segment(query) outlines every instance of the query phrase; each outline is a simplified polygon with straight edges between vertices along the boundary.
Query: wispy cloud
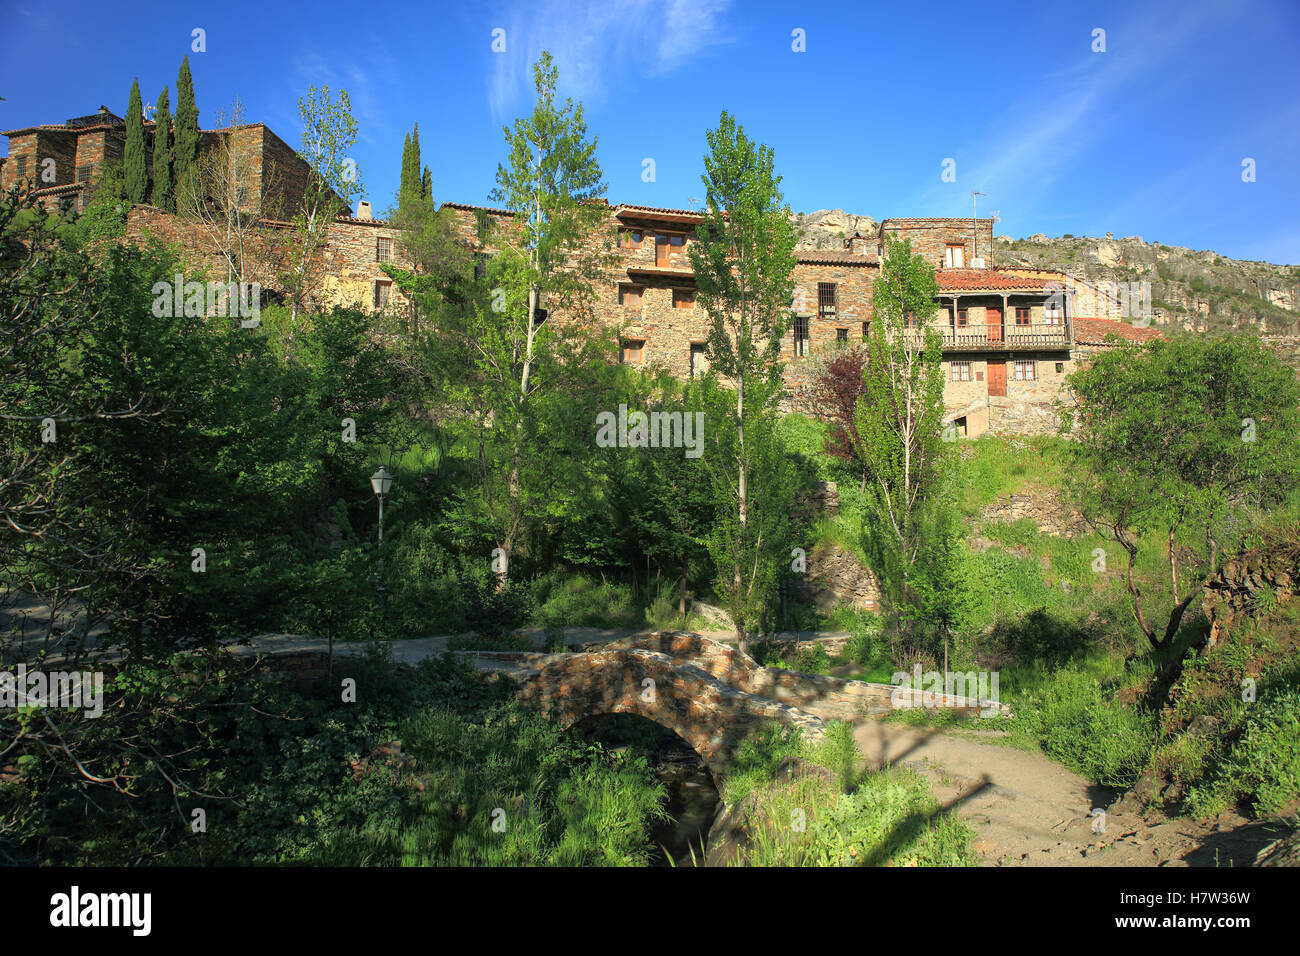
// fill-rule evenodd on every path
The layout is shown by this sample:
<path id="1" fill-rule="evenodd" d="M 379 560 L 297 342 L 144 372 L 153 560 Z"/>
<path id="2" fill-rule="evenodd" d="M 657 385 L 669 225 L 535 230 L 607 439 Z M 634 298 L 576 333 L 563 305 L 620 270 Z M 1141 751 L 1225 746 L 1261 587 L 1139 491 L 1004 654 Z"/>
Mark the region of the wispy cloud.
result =
<path id="1" fill-rule="evenodd" d="M 673 71 L 732 39 L 722 30 L 719 22 L 731 0 L 543 0 L 539 2 L 515 3 L 499 15 L 501 22 L 491 25 L 505 30 L 506 52 L 492 54 L 494 63 L 488 77 L 487 99 L 494 118 L 502 121 L 531 89 L 532 66 L 543 49 L 550 52 L 558 69 L 562 93 L 588 103 L 600 102 L 631 77 L 656 77 Z"/>
<path id="2" fill-rule="evenodd" d="M 975 142 L 964 152 L 972 158 L 963 165 L 962 178 L 992 196 L 1015 196 L 1022 211 L 1033 204 L 1035 196 L 1044 194 L 1105 136 L 1113 132 L 1110 116 L 1117 102 L 1150 99 L 1177 80 L 1176 74 L 1199 67 L 1185 58 L 1186 48 L 1218 19 L 1231 15 L 1231 5 L 1222 0 L 1182 9 L 1180 14 L 1166 10 L 1114 25 L 1108 36 L 1109 53 L 1092 53 L 1072 67 L 1062 69 L 1042 87 L 1029 92 L 1008 107 L 993 114 Z M 951 201 L 953 190 L 935 186 L 921 199 L 929 209 Z M 1006 144 L 990 152 L 988 143 Z"/>

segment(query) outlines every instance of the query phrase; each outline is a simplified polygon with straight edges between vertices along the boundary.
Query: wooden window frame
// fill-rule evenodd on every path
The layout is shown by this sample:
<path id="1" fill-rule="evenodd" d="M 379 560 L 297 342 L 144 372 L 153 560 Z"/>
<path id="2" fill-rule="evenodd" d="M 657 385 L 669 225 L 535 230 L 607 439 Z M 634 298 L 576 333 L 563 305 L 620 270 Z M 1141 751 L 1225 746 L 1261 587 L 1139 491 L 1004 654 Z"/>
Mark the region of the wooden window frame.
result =
<path id="1" fill-rule="evenodd" d="M 1044 304 L 1044 324 L 1048 325 L 1057 326 L 1062 325 L 1064 321 L 1064 307 L 1058 308 L 1059 303 L 1055 303 L 1049 298 Z"/>
<path id="2" fill-rule="evenodd" d="M 1014 363 L 1014 370 L 1013 381 L 1037 381 L 1036 366 L 1036 360 L 1028 359 L 1016 359 Z M 1022 369 L 1027 373 L 1022 376 Z"/>
<path id="3" fill-rule="evenodd" d="M 693 309 L 695 305 L 695 294 L 694 290 L 686 289 L 672 289 L 672 307 L 675 309 Z"/>
<path id="4" fill-rule="evenodd" d="M 618 248 L 627 249 L 638 250 L 642 248 L 646 233 L 642 229 L 620 228 L 618 234 Z M 635 235 L 641 237 L 636 239 L 631 238 Z"/>
<path id="5" fill-rule="evenodd" d="M 391 298 L 393 282 L 390 280 L 374 280 L 373 298 L 374 308 L 377 310 L 382 309 L 387 307 Z M 384 289 L 384 294 L 381 301 L 380 291 Z"/>
<path id="6" fill-rule="evenodd" d="M 956 310 L 957 319 L 956 322 L 956 328 L 968 328 L 968 309 L 964 308 L 960 308 Z"/>
<path id="7" fill-rule="evenodd" d="M 811 337 L 811 324 L 810 317 L 796 315 L 792 331 L 793 341 L 793 355 L 798 356 L 806 356 L 809 352 Z"/>
<path id="8" fill-rule="evenodd" d="M 1027 326 L 1031 324 L 1031 309 L 1027 306 L 1015 306 L 1015 315 L 1014 324 L 1017 326 Z"/>
<path id="9" fill-rule="evenodd" d="M 836 328 L 836 342 L 847 342 L 849 329 L 845 327 Z"/>
<path id="10" fill-rule="evenodd" d="M 965 268 L 964 243 L 945 243 L 944 262 L 944 267 L 948 269 L 956 269 Z M 960 262 L 956 261 L 960 258 Z"/>
<path id="11" fill-rule="evenodd" d="M 621 364 L 640 365 L 645 365 L 645 350 L 648 340 L 643 338 L 623 338 L 620 343 L 620 360 Z M 638 343 L 636 348 L 632 348 L 633 343 Z"/>
<path id="12" fill-rule="evenodd" d="M 626 310 L 630 310 L 634 309 L 639 311 L 643 307 L 644 287 L 630 284 L 623 284 L 619 286 L 618 293 L 619 305 Z M 635 305 L 626 300 L 630 297 L 635 297 L 636 300 Z"/>
<path id="13" fill-rule="evenodd" d="M 954 360 L 951 362 L 950 375 L 950 380 L 956 382 L 966 382 L 973 381 L 972 364 L 970 360 Z"/>
<path id="14" fill-rule="evenodd" d="M 376 236 L 375 262 L 379 263 L 384 262 L 392 262 L 393 244 L 392 237 Z M 387 244 L 387 258 L 384 257 L 385 244 Z"/>

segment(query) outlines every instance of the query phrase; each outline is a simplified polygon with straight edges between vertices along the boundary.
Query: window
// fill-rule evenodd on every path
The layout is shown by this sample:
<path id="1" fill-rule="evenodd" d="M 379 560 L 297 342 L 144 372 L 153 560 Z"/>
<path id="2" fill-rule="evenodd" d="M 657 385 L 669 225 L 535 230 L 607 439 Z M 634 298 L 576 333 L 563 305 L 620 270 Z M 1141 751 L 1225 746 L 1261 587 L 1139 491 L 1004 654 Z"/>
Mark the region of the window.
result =
<path id="1" fill-rule="evenodd" d="M 377 309 L 382 309 L 387 307 L 389 301 L 392 281 L 379 280 L 375 282 L 374 299 L 374 307 Z"/>
<path id="2" fill-rule="evenodd" d="M 951 364 L 951 381 L 971 381 L 971 363 L 968 359 L 963 361 L 953 361 Z"/>
<path id="3" fill-rule="evenodd" d="M 485 253 L 476 253 L 474 264 L 474 276 L 476 280 L 481 280 L 485 278 L 487 273 L 487 265 L 488 255 Z"/>
<path id="4" fill-rule="evenodd" d="M 833 317 L 836 313 L 836 284 L 818 282 L 818 318 L 827 319 Z"/>
<path id="5" fill-rule="evenodd" d="M 88 164 L 80 166 L 76 168 L 76 181 L 80 183 L 90 183 L 92 167 Z"/>
<path id="6" fill-rule="evenodd" d="M 962 328 L 967 327 L 968 321 L 968 309 L 957 309 L 957 327 Z"/>
<path id="7" fill-rule="evenodd" d="M 640 310 L 642 306 L 642 293 L 643 291 L 641 287 L 624 285 L 619 287 L 619 304 L 628 310 Z"/>
<path id="8" fill-rule="evenodd" d="M 697 342 L 690 345 L 690 376 L 693 378 L 708 371 L 708 365 L 706 353 L 707 348 L 706 344 Z"/>
<path id="9" fill-rule="evenodd" d="M 861 323 L 862 335 L 863 339 L 867 339 L 870 334 L 870 320 Z"/>
<path id="10" fill-rule="evenodd" d="M 960 244 L 947 244 L 945 248 L 944 261 L 945 268 L 962 268 L 964 265 L 964 245 Z"/>
<path id="11" fill-rule="evenodd" d="M 20 178 L 24 177 L 26 173 L 27 163 L 28 156 L 25 154 L 17 156 L 15 160 L 16 164 L 16 176 Z"/>
<path id="12" fill-rule="evenodd" d="M 848 342 L 848 328 L 836 328 L 836 338 L 838 342 Z"/>
<path id="13" fill-rule="evenodd" d="M 639 365 L 644 363 L 644 355 L 645 339 L 630 339 L 623 342 L 621 361 L 626 364 L 635 364 Z"/>
<path id="14" fill-rule="evenodd" d="M 618 235 L 618 244 L 619 248 L 632 249 L 640 249 L 644 238 L 644 233 L 640 230 L 620 229 Z"/>
<path id="15" fill-rule="evenodd" d="M 904 313 L 904 322 L 906 328 L 910 328 L 919 329 L 923 327 L 923 322 L 922 318 L 912 311 L 908 311 Z"/>
<path id="16" fill-rule="evenodd" d="M 804 356 L 808 354 L 810 331 L 810 322 L 807 316 L 796 316 L 794 324 L 794 355 L 799 356 Z"/>
<path id="17" fill-rule="evenodd" d="M 1064 373 L 1064 362 L 1056 362 L 1055 365 L 1055 371 L 1059 374 Z"/>
<path id="18" fill-rule="evenodd" d="M 1028 326 L 1030 323 L 1030 307 L 1017 306 L 1015 309 L 1015 324 L 1019 326 Z"/>
<path id="19" fill-rule="evenodd" d="M 1031 381 L 1035 379 L 1036 364 L 1034 360 L 1016 360 L 1014 376 L 1015 380 L 1020 381 Z"/>
<path id="20" fill-rule="evenodd" d="M 695 293 L 691 290 L 674 289 L 672 292 L 672 304 L 674 308 L 683 309 L 691 309 L 694 305 Z"/>
<path id="21" fill-rule="evenodd" d="M 1060 325 L 1062 321 L 1062 307 L 1061 302 L 1058 296 L 1052 296 L 1046 301 L 1044 309 L 1045 313 L 1045 322 L 1049 325 Z"/>
<path id="22" fill-rule="evenodd" d="M 672 266 L 672 255 L 674 251 L 679 251 L 684 242 L 684 237 L 679 235 L 670 236 L 665 234 L 658 234 L 656 238 L 656 266 L 667 267 Z"/>
<path id="23" fill-rule="evenodd" d="M 383 237 L 378 237 L 376 245 L 376 262 L 387 262 L 391 261 L 392 255 L 392 242 L 391 238 Z"/>

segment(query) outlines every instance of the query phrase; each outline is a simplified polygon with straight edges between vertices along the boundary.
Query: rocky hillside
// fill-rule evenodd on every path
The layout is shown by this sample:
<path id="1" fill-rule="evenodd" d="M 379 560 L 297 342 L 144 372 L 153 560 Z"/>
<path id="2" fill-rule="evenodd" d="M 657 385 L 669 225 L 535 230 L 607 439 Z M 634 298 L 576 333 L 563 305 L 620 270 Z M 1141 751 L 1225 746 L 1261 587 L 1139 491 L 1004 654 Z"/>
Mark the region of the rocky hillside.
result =
<path id="1" fill-rule="evenodd" d="M 1300 336 L 1300 265 L 1289 266 L 1226 258 L 1216 253 L 1147 242 L 1136 236 L 1118 239 L 1065 236 L 1052 238 L 1039 234 L 1024 239 L 996 238 L 992 265 L 1053 269 L 1093 282 L 1150 281 L 1154 325 L 1197 331 L 1253 327 L 1272 336 Z M 802 231 L 801 248 L 837 248 L 856 231 L 869 236 L 879 227 L 874 219 L 834 209 L 796 215 L 795 220 Z M 1300 354 L 1300 341 L 1292 346 Z"/>

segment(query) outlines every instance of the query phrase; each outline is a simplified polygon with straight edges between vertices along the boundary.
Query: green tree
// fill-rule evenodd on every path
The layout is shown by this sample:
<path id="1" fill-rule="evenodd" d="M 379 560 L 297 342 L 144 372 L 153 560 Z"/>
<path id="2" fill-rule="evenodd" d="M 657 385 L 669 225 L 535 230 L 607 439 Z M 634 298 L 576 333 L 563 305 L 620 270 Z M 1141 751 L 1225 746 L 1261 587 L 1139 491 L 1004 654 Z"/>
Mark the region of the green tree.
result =
<path id="1" fill-rule="evenodd" d="M 1199 592 L 1199 581 L 1180 565 L 1180 554 L 1191 551 L 1200 566 L 1212 571 L 1232 529 L 1241 529 L 1249 510 L 1264 508 L 1284 499 L 1300 482 L 1300 457 L 1296 453 L 1296 436 L 1300 431 L 1300 387 L 1293 374 L 1256 338 L 1242 335 L 1190 336 L 1156 340 L 1148 346 L 1120 345 L 1069 378 L 1077 407 L 1061 409 L 1064 429 L 1077 425 L 1068 475 L 1084 516 L 1096 531 L 1119 545 L 1127 555 L 1126 583 L 1135 621 L 1153 647 L 1168 646 L 1177 632 L 1187 607 Z M 1170 580 L 1164 626 L 1149 617 L 1150 606 L 1160 600 L 1144 590 L 1134 574 L 1142 544 L 1142 532 L 1159 530 L 1164 540 Z"/>
<path id="2" fill-rule="evenodd" d="M 155 120 L 153 163 L 152 205 L 169 212 L 175 212 L 175 199 L 173 189 L 173 149 L 171 139 L 171 118 L 169 108 L 169 94 L 166 86 L 159 95 Z"/>
<path id="3" fill-rule="evenodd" d="M 327 86 L 319 89 L 313 86 L 297 105 L 303 126 L 302 147 L 297 154 L 308 166 L 307 181 L 297 207 L 291 213 L 292 226 L 287 235 L 286 268 L 282 276 L 291 307 L 291 329 L 285 344 L 286 360 L 292 351 L 295 328 L 301 309 L 315 307 L 316 291 L 322 277 L 321 253 L 328 239 L 330 225 L 340 213 L 350 210 L 352 198 L 362 193 L 363 187 L 357 166 L 350 154 L 356 142 L 357 124 L 352 114 L 348 91 L 340 90 L 336 101 Z"/>
<path id="4" fill-rule="evenodd" d="M 126 201 L 133 203 L 143 203 L 147 197 L 149 181 L 146 158 L 146 150 L 143 123 L 143 107 L 137 78 L 132 84 L 127 111 L 123 166 L 125 177 L 124 184 Z"/>
<path id="5" fill-rule="evenodd" d="M 730 529 L 715 540 L 725 553 L 715 553 L 720 591 L 744 642 L 757 623 L 759 610 L 767 601 L 765 568 L 775 542 L 750 525 L 751 501 L 750 480 L 756 458 L 765 453 L 749 432 L 750 424 L 774 415 L 781 384 L 780 342 L 793 293 L 794 247 L 798 239 L 780 190 L 771 148 L 752 142 L 725 110 L 717 128 L 706 133 L 710 152 L 704 158 L 707 208 L 695 240 L 686 248 L 695 273 L 698 302 L 711 320 L 707 351 L 710 367 L 736 388 L 727 428 L 735 432 L 726 467 L 731 514 L 719 518 Z"/>
<path id="6" fill-rule="evenodd" d="M 932 266 L 911 252 L 910 242 L 888 238 L 885 258 L 873 292 L 873 318 L 864 368 L 863 390 L 856 407 L 857 444 L 869 476 L 870 520 L 865 524 L 866 549 L 897 614 L 903 622 L 940 612 L 933 599 L 948 589 L 942 577 L 917 580 L 918 571 L 927 568 L 931 575 L 952 562 L 951 526 L 946 525 L 943 512 L 953 505 L 945 493 L 953 462 L 943 431 L 943 380 L 941 335 L 930 326 L 937 287 Z M 941 536 L 945 545 L 934 538 L 945 528 Z"/>
<path id="7" fill-rule="evenodd" d="M 184 181 L 195 174 L 199 155 L 200 137 L 198 121 L 199 113 L 196 105 L 192 78 L 187 56 L 185 56 L 179 69 L 177 89 L 177 105 L 175 117 L 175 137 L 173 169 L 175 192 L 179 196 Z"/>

